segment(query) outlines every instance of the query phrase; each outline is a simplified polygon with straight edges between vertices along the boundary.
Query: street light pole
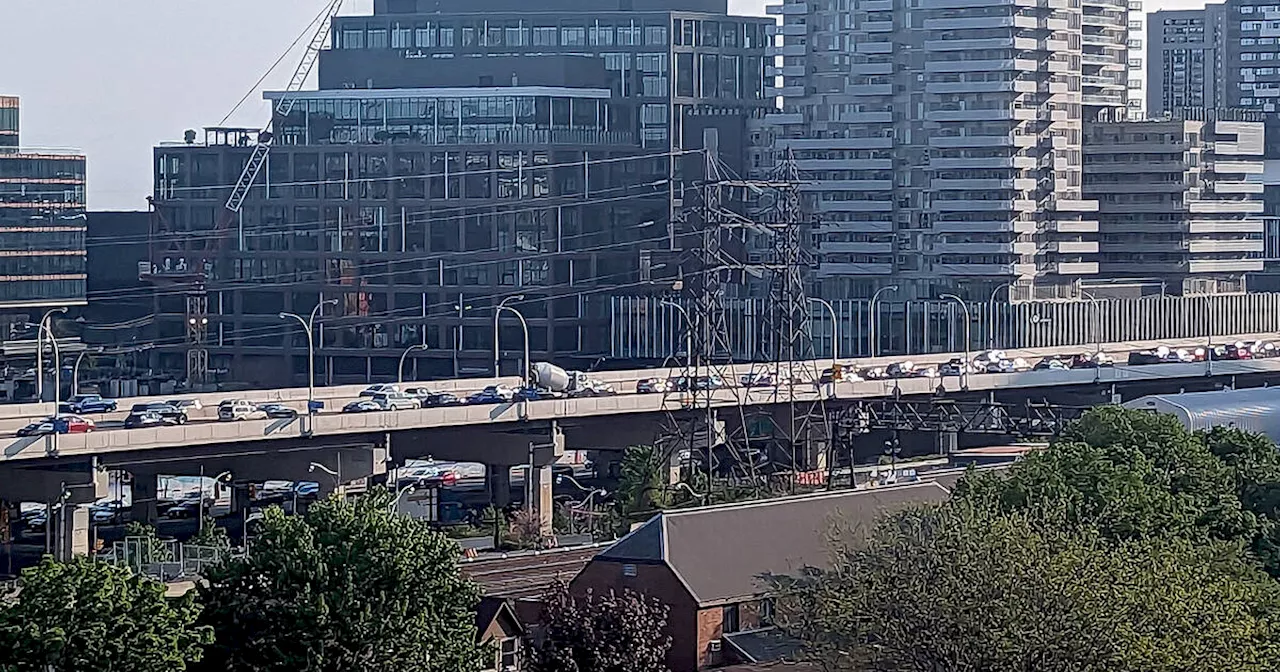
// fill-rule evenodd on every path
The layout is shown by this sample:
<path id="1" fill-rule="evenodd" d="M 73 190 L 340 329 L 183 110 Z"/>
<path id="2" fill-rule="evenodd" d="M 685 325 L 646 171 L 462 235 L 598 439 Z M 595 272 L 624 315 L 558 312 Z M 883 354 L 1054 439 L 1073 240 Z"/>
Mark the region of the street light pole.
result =
<path id="1" fill-rule="evenodd" d="M 313 333 L 315 320 L 325 305 L 335 305 L 339 302 L 336 298 L 318 302 L 311 312 L 309 318 L 305 319 L 297 314 L 283 312 L 279 314 L 280 319 L 292 318 L 297 320 L 302 326 L 306 332 L 308 351 L 308 397 L 306 415 L 310 416 L 313 412 L 314 392 L 314 361 L 315 357 L 314 346 L 314 337 Z"/>
<path id="2" fill-rule="evenodd" d="M 79 378 L 78 376 L 80 366 L 83 359 L 88 350 L 82 350 L 78 355 L 73 368 L 73 378 L 71 391 L 73 396 L 78 394 L 79 383 L 78 385 Z M 95 354 L 100 354 L 105 350 L 102 346 L 95 349 Z"/>
<path id="3" fill-rule="evenodd" d="M 1096 343 L 1092 359 L 1094 360 L 1095 379 L 1094 383 L 1100 382 L 1100 368 L 1097 363 L 1097 355 L 1102 352 L 1101 319 L 1101 304 L 1097 297 L 1091 293 L 1083 291 L 1080 294 L 1090 301 L 1093 314 L 1090 328 L 1092 339 Z"/>
<path id="4" fill-rule="evenodd" d="M 989 312 L 988 321 L 988 349 L 996 349 L 996 341 L 995 337 L 996 329 L 996 315 L 995 304 L 996 296 L 1001 289 L 1007 289 L 1009 302 L 1012 303 L 1012 283 L 1002 283 L 994 288 L 991 293 L 987 308 Z"/>
<path id="5" fill-rule="evenodd" d="M 42 317 L 37 326 L 36 371 L 37 401 L 43 401 L 43 336 L 46 329 L 53 340 L 56 360 L 56 341 L 53 337 L 50 321 L 54 313 L 67 313 L 66 306 L 48 310 Z"/>
<path id="6" fill-rule="evenodd" d="M 521 377 L 525 386 L 529 386 L 529 371 L 531 366 L 530 357 L 530 343 L 528 326 L 525 318 L 519 310 L 511 306 L 504 305 L 500 305 L 495 312 L 495 339 L 496 339 L 498 333 L 496 327 L 498 323 L 498 319 L 503 311 L 508 311 L 514 314 L 520 322 L 523 331 L 524 341 L 524 358 L 523 369 Z M 495 351 L 497 350 L 497 341 L 495 340 Z"/>
<path id="7" fill-rule="evenodd" d="M 686 330 L 686 357 L 687 367 L 693 367 L 693 324 L 687 311 L 682 305 L 668 300 L 660 300 L 659 305 L 674 307 L 682 316 L 685 322 Z"/>
<path id="8" fill-rule="evenodd" d="M 494 316 L 494 338 L 493 342 L 494 352 L 494 377 L 499 379 L 500 375 L 500 354 L 499 319 L 502 312 L 507 306 L 508 302 L 523 300 L 524 295 L 517 295 L 504 298 L 495 309 Z M 528 367 L 528 361 L 524 365 Z"/>
<path id="9" fill-rule="evenodd" d="M 900 288 L 896 285 L 888 285 L 877 290 L 873 294 L 869 304 L 870 321 L 869 328 L 869 352 L 871 357 L 877 357 L 878 339 L 877 328 L 878 316 L 876 312 L 877 304 L 879 297 L 883 292 L 890 291 L 896 291 Z"/>
<path id="10" fill-rule="evenodd" d="M 826 309 L 830 315 L 832 322 L 832 334 L 833 350 L 832 354 L 833 372 L 839 360 L 839 347 L 840 343 L 839 336 L 839 328 L 836 311 L 830 302 L 820 298 L 810 297 L 810 301 L 818 303 Z"/>
<path id="11" fill-rule="evenodd" d="M 970 338 L 971 334 L 971 317 L 968 305 L 965 301 L 958 296 L 953 294 L 943 294 L 939 297 L 944 300 L 951 300 L 959 304 L 963 311 L 965 318 L 965 356 L 962 368 L 962 374 L 961 385 L 963 390 L 968 390 L 968 377 L 969 373 L 971 344 Z"/>
<path id="12" fill-rule="evenodd" d="M 398 368 L 398 383 L 403 383 L 403 368 L 406 357 L 414 350 L 428 350 L 428 345 L 424 343 L 412 345 L 405 349 L 400 358 Z"/>

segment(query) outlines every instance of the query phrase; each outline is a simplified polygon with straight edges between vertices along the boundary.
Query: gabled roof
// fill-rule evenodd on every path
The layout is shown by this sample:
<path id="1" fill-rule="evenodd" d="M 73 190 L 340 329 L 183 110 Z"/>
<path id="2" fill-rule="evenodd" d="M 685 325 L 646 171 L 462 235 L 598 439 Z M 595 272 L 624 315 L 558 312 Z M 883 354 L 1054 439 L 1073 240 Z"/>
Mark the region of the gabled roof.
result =
<path id="1" fill-rule="evenodd" d="M 482 636 L 494 622 L 500 619 L 504 622 L 504 631 L 510 636 L 522 636 L 524 632 L 524 625 L 520 620 L 510 600 L 505 598 L 483 597 L 477 607 L 476 625 L 477 629 L 477 636 Z"/>
<path id="2" fill-rule="evenodd" d="M 597 560 L 623 563 L 666 564 L 685 585 L 697 603 L 705 605 L 753 596 L 762 593 L 761 578 L 764 574 L 790 574 L 807 566 L 827 566 L 829 534 L 835 524 L 864 535 L 883 513 L 899 510 L 909 505 L 945 501 L 949 491 L 933 481 L 870 489 L 837 491 L 818 494 L 661 512 L 598 555 Z"/>

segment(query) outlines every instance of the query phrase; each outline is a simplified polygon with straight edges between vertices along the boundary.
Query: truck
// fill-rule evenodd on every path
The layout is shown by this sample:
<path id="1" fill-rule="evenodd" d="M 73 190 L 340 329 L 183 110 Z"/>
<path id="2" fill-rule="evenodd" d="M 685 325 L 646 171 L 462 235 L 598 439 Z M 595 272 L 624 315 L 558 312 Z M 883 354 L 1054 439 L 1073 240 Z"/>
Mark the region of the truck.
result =
<path id="1" fill-rule="evenodd" d="M 614 387 L 594 379 L 584 372 L 566 370 L 553 364 L 545 362 L 537 362 L 531 368 L 531 382 L 538 391 L 548 393 L 552 396 L 581 397 L 616 395 Z"/>

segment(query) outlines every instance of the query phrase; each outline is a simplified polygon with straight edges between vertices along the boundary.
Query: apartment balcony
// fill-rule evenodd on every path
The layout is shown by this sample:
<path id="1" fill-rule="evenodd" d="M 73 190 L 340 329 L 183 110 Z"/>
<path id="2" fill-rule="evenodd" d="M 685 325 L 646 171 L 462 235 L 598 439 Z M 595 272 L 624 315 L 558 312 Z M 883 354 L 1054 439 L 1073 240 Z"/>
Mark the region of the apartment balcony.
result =
<path id="1" fill-rule="evenodd" d="M 1173 161 L 1159 161 L 1132 163 L 1118 162 L 1109 162 L 1103 163 L 1089 162 L 1086 158 L 1087 172 L 1095 174 L 1112 173 L 1134 174 L 1143 173 L 1157 174 L 1164 173 L 1181 173 L 1186 170 L 1186 166 L 1181 160 Z M 1085 152 L 1086 157 L 1093 153 L 1095 148 L 1091 145 L 1086 147 Z M 1090 189 L 1106 185 L 1090 185 Z"/>
<path id="2" fill-rule="evenodd" d="M 1020 156 L 1015 157 L 960 158 L 952 158 L 932 157 L 926 167 L 927 170 L 973 169 L 1011 168 L 1018 169 L 1036 169 L 1036 158 Z"/>
<path id="3" fill-rule="evenodd" d="M 1148 174 L 1135 172 L 1131 181 L 1122 181 L 1115 183 L 1090 183 L 1085 188 L 1090 194 L 1124 194 L 1139 193 L 1150 194 L 1154 193 L 1173 194 L 1180 194 L 1186 190 L 1186 186 L 1180 181 L 1152 181 L 1142 178 L 1148 178 L 1153 176 Z"/>
<path id="4" fill-rule="evenodd" d="M 1059 275 L 1093 275 L 1099 273 L 1099 264 L 1096 262 L 1058 262 L 1054 263 L 1050 263 L 1048 270 Z"/>
<path id="5" fill-rule="evenodd" d="M 894 143 L 893 139 L 888 137 L 859 137 L 855 138 L 778 138 L 775 142 L 779 149 L 847 149 L 851 150 L 864 149 L 888 149 L 893 147 Z"/>
<path id="6" fill-rule="evenodd" d="M 930 82 L 925 85 L 926 93 L 935 94 L 993 93 L 1009 92 L 1034 93 L 1038 90 L 1038 84 L 1033 81 L 1015 80 L 1013 81 L 980 81 L 958 82 Z"/>
<path id="7" fill-rule="evenodd" d="M 934 220 L 930 229 L 935 233 L 1011 233 L 1015 234 L 1030 233 L 1035 233 L 1039 227 L 1035 221 L 992 217 L 992 219 L 980 221 L 964 221 Z"/>
<path id="8" fill-rule="evenodd" d="M 766 56 L 803 56 L 807 55 L 807 45 L 790 44 L 779 47 L 775 45 L 770 45 L 765 47 Z"/>
<path id="9" fill-rule="evenodd" d="M 1188 212 L 1195 213 L 1218 214 L 1234 213 L 1245 214 L 1261 214 L 1265 207 L 1262 201 L 1234 201 L 1216 200 L 1214 201 L 1191 201 L 1186 204 Z"/>
<path id="10" fill-rule="evenodd" d="M 1265 263 L 1260 259 L 1214 260 L 1198 260 L 1194 259 L 1187 262 L 1187 271 L 1192 274 L 1203 273 L 1235 273 L 1262 272 Z"/>
<path id="11" fill-rule="evenodd" d="M 1060 198 L 1055 195 L 1049 198 L 1048 207 L 1057 212 L 1096 212 L 1099 208 L 1099 201 L 1091 199 L 1078 199 Z"/>
<path id="12" fill-rule="evenodd" d="M 1028 59 L 983 59 L 979 60 L 931 60 L 926 62 L 925 67 L 926 72 L 991 72 L 1013 70 L 1020 72 L 1035 72 L 1038 68 L 1038 62 Z"/>
<path id="13" fill-rule="evenodd" d="M 820 225 L 820 231 L 833 231 L 855 233 L 893 233 L 896 229 L 895 223 L 889 218 L 879 221 L 865 221 L 829 222 Z"/>
<path id="14" fill-rule="evenodd" d="M 867 21 L 859 25 L 860 29 L 868 33 L 888 33 L 894 31 L 894 25 L 892 21 Z"/>
<path id="15" fill-rule="evenodd" d="M 1045 244 L 1041 251 L 1047 253 L 1078 254 L 1096 254 L 1099 250 L 1099 244 L 1095 241 L 1053 241 Z"/>
<path id="16" fill-rule="evenodd" d="M 1016 243 L 1011 242 L 932 242 L 929 254 L 934 255 L 975 255 L 998 254 L 1004 255 L 1013 254 L 1021 254 L 1015 250 Z M 1023 253 L 1034 253 L 1034 243 L 1029 243 L 1031 250 Z"/>
<path id="17" fill-rule="evenodd" d="M 924 49 L 930 52 L 939 52 L 987 50 L 1014 49 L 1021 51 L 1036 51 L 1040 49 L 1039 42 L 1035 38 L 999 37 L 989 38 L 957 39 L 945 40 L 925 40 Z"/>
<path id="18" fill-rule="evenodd" d="M 997 277 L 1020 276 L 1030 276 L 1035 274 L 1035 268 L 1033 264 L 990 264 L 972 263 L 968 264 L 956 263 L 934 263 L 930 270 L 934 273 L 947 276 L 993 276 Z"/>
<path id="19" fill-rule="evenodd" d="M 836 121 L 842 123 L 868 124 L 889 123 L 893 122 L 893 113 L 886 111 L 876 111 L 874 112 L 855 112 L 844 114 L 839 114 Z"/>
<path id="20" fill-rule="evenodd" d="M 1035 212 L 1035 202 L 1028 200 L 1004 199 L 974 199 L 952 200 L 939 200 L 935 199 L 932 203 L 932 210 L 936 212 L 1009 212 L 1022 211 Z"/>
<path id="21" fill-rule="evenodd" d="M 802 171 L 841 170 L 893 170 L 893 159 L 797 159 L 795 163 L 798 169 Z"/>
<path id="22" fill-rule="evenodd" d="M 1215 253 L 1264 253 L 1265 242 L 1260 239 L 1240 239 L 1238 240 L 1191 240 L 1186 243 L 1187 251 L 1194 254 Z"/>
<path id="23" fill-rule="evenodd" d="M 845 241 L 837 242 L 824 241 L 819 244 L 820 253 L 887 254 L 894 253 L 894 244 L 890 242 L 873 243 L 869 242 L 849 242 Z"/>
<path id="24" fill-rule="evenodd" d="M 787 36 L 805 36 L 809 34 L 809 26 L 806 24 L 784 24 L 775 28 L 776 34 Z"/>
<path id="25" fill-rule="evenodd" d="M 1047 39 L 1043 43 L 1043 48 L 1045 51 L 1056 52 L 1061 52 L 1068 51 L 1069 48 L 1067 40 Z"/>
<path id="26" fill-rule="evenodd" d="M 893 265 L 889 263 L 844 263 L 824 262 L 819 264 L 815 274 L 821 277 L 856 275 L 890 275 L 893 271 Z"/>
<path id="27" fill-rule="evenodd" d="M 892 74 L 894 65 L 891 63 L 854 63 L 849 66 L 847 72 L 852 75 L 885 75 Z"/>
<path id="28" fill-rule="evenodd" d="M 1256 234 L 1264 232 L 1264 225 L 1261 219 L 1201 219 L 1192 219 L 1184 224 L 1177 223 L 1177 228 L 1191 234 Z"/>
<path id="29" fill-rule="evenodd" d="M 765 124 L 779 125 L 781 126 L 788 125 L 799 125 L 804 123 L 804 119 L 802 113 L 782 113 L 780 114 L 769 114 L 764 117 Z"/>
<path id="30" fill-rule="evenodd" d="M 1006 119 L 1007 120 L 1023 118 L 1015 115 L 1014 111 L 1008 108 L 997 108 L 995 109 L 940 110 L 926 112 L 926 120 L 938 122 L 976 122 Z"/>
<path id="31" fill-rule="evenodd" d="M 818 202 L 818 212 L 893 212 L 894 202 L 890 200 L 877 201 L 867 200 L 828 201 L 824 200 Z"/>
<path id="32" fill-rule="evenodd" d="M 1067 20 L 1054 18 L 1046 18 L 1039 27 L 1051 31 L 1064 31 L 1069 30 L 1069 24 Z M 1037 27 L 1034 24 L 1032 27 Z"/>
<path id="33" fill-rule="evenodd" d="M 776 97 L 797 98 L 805 96 L 805 86 L 791 85 L 782 87 L 774 87 L 766 86 L 765 91 L 766 97 Z"/>
<path id="34" fill-rule="evenodd" d="M 1265 169 L 1265 164 L 1261 161 L 1238 161 L 1215 159 L 1207 161 L 1207 165 L 1216 173 L 1225 174 L 1263 174 Z"/>
<path id="35" fill-rule="evenodd" d="M 930 182 L 931 188 L 935 190 L 1005 190 L 1028 191 L 1036 188 L 1036 178 L 1018 178 L 1008 179 L 992 178 L 988 179 L 978 178 L 933 178 Z"/>
<path id="36" fill-rule="evenodd" d="M 765 65 L 766 77 L 776 77 L 780 76 L 793 77 L 804 77 L 806 74 L 805 66 L 801 65 L 792 65 L 779 67 L 770 65 Z"/>
<path id="37" fill-rule="evenodd" d="M 959 135 L 957 136 L 933 136 L 929 138 L 928 146 L 938 148 L 972 148 L 995 147 L 1011 147 L 1013 143 L 1013 135 Z"/>
<path id="38" fill-rule="evenodd" d="M 1216 181 L 1212 183 L 1212 192 L 1216 194 L 1252 194 L 1259 195 L 1264 192 L 1265 185 L 1261 183 L 1247 182 L 1232 182 Z"/>
<path id="39" fill-rule="evenodd" d="M 802 182 L 799 187 L 800 192 L 851 191 L 889 191 L 893 189 L 893 180 L 869 180 L 827 180 Z"/>
<path id="40" fill-rule="evenodd" d="M 857 8 L 862 11 L 870 12 L 881 11 L 893 11 L 894 7 L 894 0 L 863 0 L 857 3 Z"/>
<path id="41" fill-rule="evenodd" d="M 778 5 L 770 5 L 766 7 L 766 15 L 804 15 L 809 13 L 809 7 L 807 2 L 785 2 L 784 4 Z"/>
<path id="42" fill-rule="evenodd" d="M 1158 154 L 1166 155 L 1152 162 L 1160 165 L 1177 164 L 1181 171 L 1185 166 L 1180 159 L 1188 148 L 1185 142 L 1181 140 L 1169 143 L 1161 142 L 1140 142 L 1130 141 L 1118 142 L 1108 138 L 1101 142 L 1090 140 L 1087 146 L 1086 154 L 1140 154 L 1147 155 Z"/>

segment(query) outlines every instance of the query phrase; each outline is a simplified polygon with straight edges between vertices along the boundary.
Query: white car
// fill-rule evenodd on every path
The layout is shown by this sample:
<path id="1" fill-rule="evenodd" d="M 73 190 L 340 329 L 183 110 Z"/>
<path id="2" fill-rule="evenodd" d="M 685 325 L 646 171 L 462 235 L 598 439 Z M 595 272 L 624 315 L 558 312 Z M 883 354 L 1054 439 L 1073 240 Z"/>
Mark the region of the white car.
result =
<path id="1" fill-rule="evenodd" d="M 255 403 L 241 399 L 227 400 L 220 403 L 218 409 L 218 420 L 223 421 L 235 421 L 267 418 L 267 413 Z"/>
<path id="2" fill-rule="evenodd" d="M 400 392 L 398 386 L 394 384 L 373 384 L 361 391 L 358 396 L 361 397 L 374 397 L 380 394 L 396 393 Z"/>

